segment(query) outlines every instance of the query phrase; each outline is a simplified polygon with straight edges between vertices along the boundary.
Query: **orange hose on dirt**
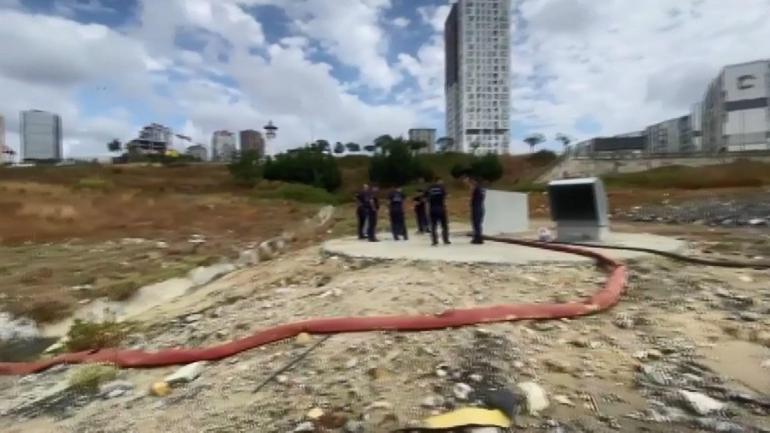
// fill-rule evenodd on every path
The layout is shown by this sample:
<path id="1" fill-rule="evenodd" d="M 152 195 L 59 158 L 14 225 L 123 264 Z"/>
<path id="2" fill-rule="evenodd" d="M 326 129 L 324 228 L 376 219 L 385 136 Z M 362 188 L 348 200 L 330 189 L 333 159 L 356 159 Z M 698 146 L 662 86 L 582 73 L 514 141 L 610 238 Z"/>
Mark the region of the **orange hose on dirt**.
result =
<path id="1" fill-rule="evenodd" d="M 205 348 L 169 349 L 152 352 L 136 350 L 106 349 L 94 351 L 63 354 L 53 358 L 34 362 L 0 363 L 0 375 L 21 375 L 39 372 L 58 364 L 75 363 L 111 363 L 123 368 L 144 368 L 184 364 L 204 360 L 220 360 L 257 347 L 293 337 L 303 332 L 314 334 L 323 334 L 378 331 L 420 331 L 450 328 L 486 323 L 536 319 L 549 319 L 570 318 L 591 314 L 608 309 L 619 301 L 626 282 L 626 270 L 625 266 L 599 253 L 575 247 L 486 236 L 487 240 L 552 250 L 594 258 L 598 265 L 608 270 L 609 276 L 603 288 L 587 300 L 563 303 L 546 303 L 512 304 L 453 310 L 434 315 L 404 315 L 357 317 L 321 318 L 274 326 L 244 338 L 227 343 Z"/>

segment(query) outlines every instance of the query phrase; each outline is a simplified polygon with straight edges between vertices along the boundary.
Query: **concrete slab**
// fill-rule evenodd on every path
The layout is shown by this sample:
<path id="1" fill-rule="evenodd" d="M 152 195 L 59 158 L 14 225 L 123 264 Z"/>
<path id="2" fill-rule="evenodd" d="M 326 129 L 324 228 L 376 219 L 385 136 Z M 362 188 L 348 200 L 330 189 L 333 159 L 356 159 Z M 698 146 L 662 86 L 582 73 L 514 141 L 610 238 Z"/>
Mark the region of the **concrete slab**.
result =
<path id="1" fill-rule="evenodd" d="M 592 261 L 588 258 L 552 251 L 493 242 L 488 242 L 482 245 L 472 245 L 464 233 L 453 233 L 451 245 L 431 246 L 430 237 L 423 235 L 412 235 L 409 241 L 394 241 L 381 235 L 381 241 L 375 243 L 359 240 L 353 237 L 331 240 L 324 243 L 323 250 L 328 254 L 354 258 L 367 258 L 374 259 L 435 261 L 461 263 L 514 264 L 585 263 Z M 675 251 L 684 247 L 684 242 L 673 238 L 649 234 L 631 233 L 611 233 L 606 240 L 605 244 L 642 247 L 668 251 Z M 632 251 L 595 249 L 611 257 L 622 260 L 643 258 L 651 255 Z M 527 239 L 535 239 L 532 235 L 518 236 Z"/>

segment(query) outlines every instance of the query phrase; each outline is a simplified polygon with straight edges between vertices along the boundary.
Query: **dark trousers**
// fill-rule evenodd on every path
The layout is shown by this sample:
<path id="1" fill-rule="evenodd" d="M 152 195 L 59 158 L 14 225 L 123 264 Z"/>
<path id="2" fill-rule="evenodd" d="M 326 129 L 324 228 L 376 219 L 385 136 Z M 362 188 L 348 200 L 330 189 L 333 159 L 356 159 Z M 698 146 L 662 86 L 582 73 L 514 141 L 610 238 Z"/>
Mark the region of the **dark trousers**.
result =
<path id="1" fill-rule="evenodd" d="M 430 232 L 428 220 L 426 213 L 424 209 L 418 209 L 415 209 L 416 217 L 418 228 L 418 232 L 421 233 Z"/>
<path id="2" fill-rule="evenodd" d="M 369 210 L 367 213 L 367 236 L 368 240 L 372 241 L 376 240 L 377 210 Z"/>
<path id="3" fill-rule="evenodd" d="M 437 225 L 440 224 L 441 225 L 443 242 L 449 244 L 449 237 L 447 217 L 445 209 L 431 209 L 430 215 L 431 225 L 431 232 L 432 242 L 434 245 L 437 244 Z"/>
<path id="4" fill-rule="evenodd" d="M 473 239 L 473 243 L 479 243 L 483 242 L 483 238 L 482 227 L 485 213 L 483 209 L 472 209 L 471 216 L 472 221 Z"/>
<path id="5" fill-rule="evenodd" d="M 390 211 L 390 221 L 391 229 L 393 236 L 394 240 L 399 240 L 399 237 L 403 237 L 404 240 L 408 240 L 408 236 L 405 221 L 404 211 Z"/>
<path id="6" fill-rule="evenodd" d="M 366 228 L 367 212 L 365 208 L 359 206 L 356 211 L 358 227 L 358 235 L 359 239 L 366 239 Z"/>

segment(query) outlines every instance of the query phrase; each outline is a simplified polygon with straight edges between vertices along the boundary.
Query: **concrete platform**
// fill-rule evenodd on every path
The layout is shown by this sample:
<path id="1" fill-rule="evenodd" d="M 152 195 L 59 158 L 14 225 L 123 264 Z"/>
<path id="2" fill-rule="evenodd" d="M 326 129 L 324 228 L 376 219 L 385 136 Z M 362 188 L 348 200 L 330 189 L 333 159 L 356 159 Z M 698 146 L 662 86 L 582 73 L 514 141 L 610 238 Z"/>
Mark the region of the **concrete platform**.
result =
<path id="1" fill-rule="evenodd" d="M 374 243 L 351 237 L 332 240 L 325 242 L 322 248 L 328 254 L 354 258 L 433 261 L 461 263 L 510 264 L 526 265 L 531 264 L 570 263 L 591 262 L 591 259 L 569 254 L 546 250 L 493 242 L 477 245 L 470 244 L 470 239 L 462 233 L 453 233 L 451 245 L 431 246 L 430 235 L 410 235 L 410 240 L 397 242 L 383 232 L 380 236 L 380 242 Z M 659 250 L 676 251 L 684 247 L 686 243 L 673 238 L 649 234 L 631 233 L 611 233 L 606 241 L 607 245 L 619 245 L 651 248 Z M 608 256 L 622 260 L 638 259 L 650 256 L 649 254 L 631 251 L 600 249 L 594 249 L 602 252 Z M 524 235 L 510 236 L 516 238 L 535 239 L 531 234 Z"/>

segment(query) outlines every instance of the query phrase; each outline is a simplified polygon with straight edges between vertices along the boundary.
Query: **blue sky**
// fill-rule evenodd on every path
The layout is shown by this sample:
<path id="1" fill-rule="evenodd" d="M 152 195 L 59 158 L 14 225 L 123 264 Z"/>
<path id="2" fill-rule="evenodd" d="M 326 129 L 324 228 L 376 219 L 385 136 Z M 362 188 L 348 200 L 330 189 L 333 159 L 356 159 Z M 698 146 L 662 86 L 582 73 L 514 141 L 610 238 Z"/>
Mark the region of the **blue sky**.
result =
<path id="1" fill-rule="evenodd" d="M 277 152 L 317 138 L 365 143 L 383 133 L 399 135 L 414 127 L 435 127 L 442 133 L 444 121 L 442 24 L 449 9 L 449 0 L 0 0 L 0 52 L 1 113 L 6 119 L 8 145 L 18 146 L 18 111 L 28 108 L 46 109 L 62 114 L 65 130 L 65 151 L 69 156 L 104 155 L 106 142 L 114 138 L 129 141 L 144 123 L 162 122 L 199 142 L 208 143 L 213 130 L 259 128 L 271 119 L 281 128 L 271 150 Z M 527 151 L 521 141 L 528 133 L 541 132 L 552 138 L 559 131 L 579 139 L 640 129 L 650 123 L 683 114 L 701 97 L 707 83 L 725 64 L 770 57 L 770 0 L 742 0 L 740 9 L 720 0 L 649 0 L 641 3 L 628 0 L 518 0 L 513 2 L 512 119 L 514 152 Z"/>

